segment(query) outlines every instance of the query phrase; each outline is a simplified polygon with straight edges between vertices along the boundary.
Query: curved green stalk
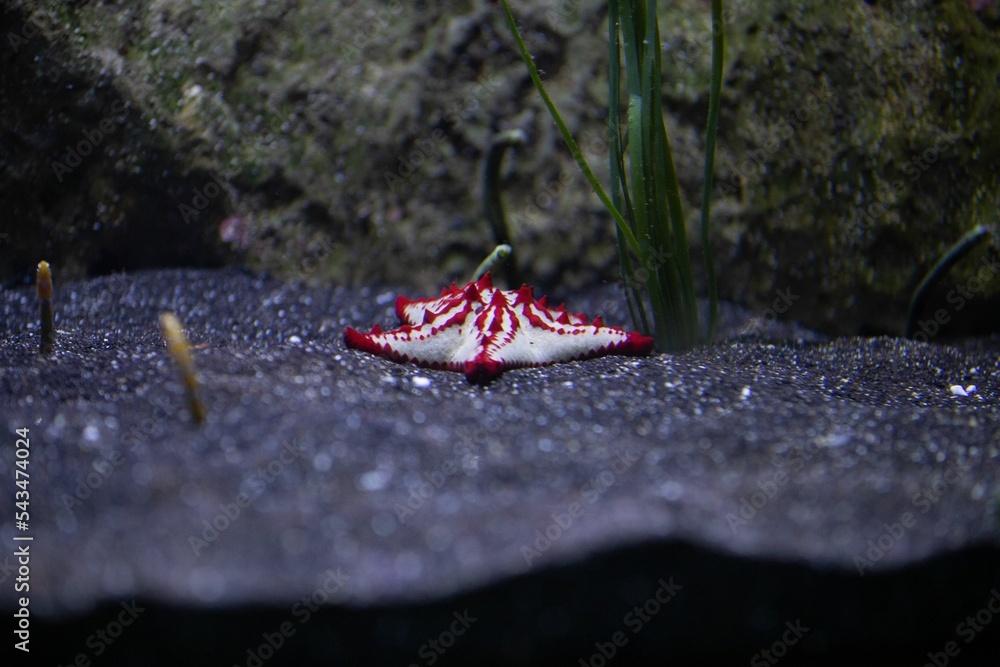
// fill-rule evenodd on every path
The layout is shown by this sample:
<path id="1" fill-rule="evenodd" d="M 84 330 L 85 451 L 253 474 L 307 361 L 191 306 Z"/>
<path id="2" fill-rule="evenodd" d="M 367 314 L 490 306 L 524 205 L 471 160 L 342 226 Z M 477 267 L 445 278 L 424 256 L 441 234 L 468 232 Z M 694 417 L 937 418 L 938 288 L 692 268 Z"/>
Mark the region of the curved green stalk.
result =
<path id="1" fill-rule="evenodd" d="M 500 244 L 478 265 L 472 277 L 473 282 L 479 280 L 484 274 L 493 270 L 495 266 L 510 256 L 512 252 L 511 246 L 507 244 Z"/>
<path id="2" fill-rule="evenodd" d="M 625 175 L 621 134 L 621 112 L 620 105 L 621 83 L 620 44 L 619 34 L 620 12 L 618 0 L 609 0 L 608 19 L 609 65 L 608 125 L 609 151 L 609 169 L 613 202 L 619 210 L 624 210 L 630 226 L 634 224 L 634 209 L 629 196 Z M 618 253 L 620 274 L 624 286 L 628 308 L 634 327 L 642 333 L 649 335 L 651 331 L 642 298 L 636 285 L 633 265 L 620 230 L 616 228 L 616 242 Z"/>
<path id="3" fill-rule="evenodd" d="M 567 147 L 597 196 L 613 217 L 622 235 L 633 252 L 640 257 L 644 256 L 642 248 L 622 215 L 612 202 L 591 169 L 543 84 L 536 65 L 528 50 L 508 4 L 507 0 L 500 0 L 509 27 L 514 37 L 519 52 L 529 71 L 529 75 L 535 87 L 538 91 L 558 128 Z"/>
<path id="4" fill-rule="evenodd" d="M 714 336 L 718 316 L 718 294 L 714 255 L 709 236 L 712 191 L 714 186 L 714 167 L 718 126 L 721 102 L 721 93 L 725 47 L 724 25 L 722 7 L 722 0 L 712 0 L 712 63 L 708 118 L 706 130 L 706 149 L 701 206 L 701 240 L 706 274 L 709 303 L 709 316 L 706 337 L 710 342 Z"/>
<path id="5" fill-rule="evenodd" d="M 609 161 L 612 201 L 595 177 L 543 85 L 506 0 L 501 0 L 506 20 L 534 84 L 575 160 L 617 225 L 619 259 L 632 321 L 645 332 L 649 329 L 638 284 L 632 279 L 644 272 L 644 291 L 649 300 L 654 339 L 659 350 L 683 350 L 697 344 L 701 337 L 699 309 L 695 295 L 688 235 L 680 186 L 664 118 L 661 47 L 656 0 L 609 0 Z M 706 337 L 711 339 L 717 316 L 717 291 L 714 262 L 708 234 L 724 56 L 722 0 L 713 0 L 712 86 L 710 92 L 702 205 L 701 235 L 707 272 L 710 308 Z M 622 118 L 622 102 L 627 101 L 627 117 Z"/>
<path id="6" fill-rule="evenodd" d="M 512 253 L 513 238 L 507 219 L 501 195 L 500 180 L 500 169 L 505 152 L 509 147 L 522 145 L 526 139 L 524 132 L 518 128 L 499 133 L 491 142 L 482 170 L 482 195 L 483 215 L 490 224 L 497 247 L 494 256 L 501 247 L 507 247 L 506 257 Z M 509 287 L 519 286 L 523 281 L 515 261 L 509 261 L 506 266 L 506 276 Z"/>
<path id="7" fill-rule="evenodd" d="M 917 320 L 931 291 L 953 266 L 984 240 L 991 232 L 990 228 L 984 225 L 980 225 L 963 235 L 955 244 L 954 243 L 923 278 L 914 292 L 909 307 L 904 337 L 912 338 L 916 328 Z"/>
<path id="8" fill-rule="evenodd" d="M 657 272 L 667 294 L 673 294 L 676 305 L 676 326 L 671 327 L 674 339 L 671 349 L 687 349 L 698 341 L 698 314 L 691 270 L 685 219 L 679 185 L 670 142 L 665 126 L 662 99 L 662 67 L 660 53 L 660 39 L 655 0 L 646 0 L 644 20 L 643 76 L 642 85 L 643 95 L 649 100 L 648 115 L 644 117 L 646 138 L 650 145 L 648 156 L 654 178 L 654 239 L 658 249 L 669 253 L 669 261 L 659 261 Z"/>

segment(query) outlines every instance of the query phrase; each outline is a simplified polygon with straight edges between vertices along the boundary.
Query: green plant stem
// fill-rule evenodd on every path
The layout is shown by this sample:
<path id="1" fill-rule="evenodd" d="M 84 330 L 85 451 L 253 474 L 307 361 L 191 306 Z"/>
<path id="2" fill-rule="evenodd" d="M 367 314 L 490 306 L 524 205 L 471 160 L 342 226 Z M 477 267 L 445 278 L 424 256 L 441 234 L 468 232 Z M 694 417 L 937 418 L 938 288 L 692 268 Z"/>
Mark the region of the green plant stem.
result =
<path id="1" fill-rule="evenodd" d="M 491 143 L 482 169 L 482 190 L 483 214 L 491 226 L 495 242 L 498 247 L 503 246 L 507 248 L 507 257 L 512 253 L 513 239 L 507 219 L 501 195 L 500 173 L 503 157 L 507 149 L 513 146 L 523 145 L 526 139 L 524 132 L 518 128 L 499 133 Z M 516 287 L 523 282 L 516 261 L 512 260 L 505 266 L 505 274 L 509 286 Z"/>
<path id="2" fill-rule="evenodd" d="M 682 195 L 664 118 L 661 46 L 656 0 L 609 0 L 609 120 L 611 200 L 593 173 L 546 90 L 515 21 L 507 0 L 500 0 L 506 20 L 532 80 L 569 149 L 593 189 L 616 222 L 621 273 L 626 283 L 626 295 L 633 322 L 645 332 L 650 328 L 638 287 L 644 283 L 652 318 L 652 331 L 658 349 L 666 351 L 688 349 L 701 340 L 700 315 L 695 294 Z M 724 57 L 722 0 L 713 0 L 713 75 L 706 135 L 705 181 L 703 185 L 701 230 L 703 251 L 708 272 L 710 311 L 706 335 L 710 340 L 717 315 L 717 289 L 708 230 Z M 627 116 L 622 123 L 622 101 L 627 102 Z"/>
<path id="3" fill-rule="evenodd" d="M 620 6 L 620 27 L 626 74 L 627 114 L 627 146 L 620 154 L 628 153 L 629 179 L 623 189 L 626 193 L 631 189 L 632 217 L 638 239 L 645 247 L 646 260 L 640 263 L 648 294 L 653 320 L 653 334 L 658 349 L 665 350 L 678 347 L 673 339 L 674 325 L 681 320 L 677 307 L 675 286 L 663 284 L 660 266 L 670 252 L 669 247 L 663 247 L 664 239 L 658 223 L 662 201 L 656 194 L 656 180 L 652 156 L 647 92 L 643 88 L 644 81 L 640 64 L 648 53 L 643 47 L 643 19 L 634 0 L 626 0 Z"/>
<path id="4" fill-rule="evenodd" d="M 923 310 L 926 301 L 932 290 L 954 265 L 964 257 L 991 234 L 991 230 L 988 226 L 980 225 L 966 233 L 954 244 L 944 254 L 924 277 L 915 290 L 910 302 L 904 336 L 908 338 L 912 338 L 916 328 L 918 318 Z"/>
<path id="5" fill-rule="evenodd" d="M 714 168 L 718 127 L 721 103 L 721 93 L 725 47 L 725 37 L 722 0 L 712 0 L 712 62 L 708 117 L 706 129 L 706 148 L 701 205 L 701 239 L 709 303 L 709 313 L 706 338 L 709 342 L 713 339 L 718 317 L 718 295 L 713 248 L 709 236 L 709 227 L 711 215 L 711 202 L 714 185 Z"/>
<path id="6" fill-rule="evenodd" d="M 510 256 L 512 252 L 511 246 L 507 244 L 500 244 L 480 263 L 474 272 L 472 277 L 472 281 L 477 281 L 485 274 L 493 270 L 495 266 Z"/>
<path id="7" fill-rule="evenodd" d="M 657 201 L 657 221 L 662 221 L 656 227 L 659 232 L 658 247 L 669 249 L 670 261 L 660 262 L 658 276 L 666 289 L 672 291 L 679 313 L 672 349 L 686 349 L 694 345 L 698 338 L 698 314 L 691 270 L 686 224 L 679 183 L 668 133 L 665 127 L 661 88 L 662 84 L 661 42 L 659 32 L 655 0 L 646 0 L 645 6 L 644 77 L 643 88 L 649 102 L 648 128 Z M 667 206 L 666 212 L 661 205 L 665 199 Z"/>
<path id="8" fill-rule="evenodd" d="M 656 6 L 652 0 L 623 2 L 621 28 L 626 65 L 626 86 L 629 99 L 628 122 L 630 181 L 635 207 L 636 231 L 641 243 L 648 244 L 651 261 L 644 267 L 650 273 L 648 287 L 654 316 L 656 345 L 663 350 L 687 349 L 697 341 L 697 311 L 690 271 L 685 224 L 679 186 L 664 122 L 661 95 L 662 81 Z"/>
<path id="9" fill-rule="evenodd" d="M 597 196 L 611 214 L 631 250 L 639 257 L 644 257 L 642 248 L 620 212 L 611 201 L 586 161 L 581 150 L 573 138 L 561 115 L 545 88 L 535 63 L 527 48 L 507 1 L 500 0 L 509 27 L 514 38 L 519 52 L 529 71 L 529 75 L 535 87 L 538 91 L 558 128 L 567 147 Z"/>
<path id="10" fill-rule="evenodd" d="M 609 168 L 613 203 L 620 210 L 624 210 L 626 218 L 631 226 L 634 219 L 634 210 L 628 193 L 622 156 L 620 95 L 621 89 L 620 42 L 619 38 L 620 12 L 618 0 L 609 0 L 608 34 L 609 52 L 609 93 L 608 97 Z M 616 226 L 616 240 L 621 278 L 624 286 L 628 308 L 634 327 L 645 335 L 652 333 L 641 297 L 635 283 L 635 275 L 633 265 L 620 230 Z"/>

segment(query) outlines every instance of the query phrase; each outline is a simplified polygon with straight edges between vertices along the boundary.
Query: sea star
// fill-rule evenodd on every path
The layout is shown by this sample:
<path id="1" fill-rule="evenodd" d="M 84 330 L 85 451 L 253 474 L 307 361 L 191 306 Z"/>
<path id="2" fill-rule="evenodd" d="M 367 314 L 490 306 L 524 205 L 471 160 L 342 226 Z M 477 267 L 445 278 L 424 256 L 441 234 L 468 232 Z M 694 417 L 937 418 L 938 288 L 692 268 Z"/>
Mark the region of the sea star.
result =
<path id="1" fill-rule="evenodd" d="M 503 290 L 493 287 L 489 273 L 463 287 L 452 285 L 435 298 L 411 300 L 401 296 L 396 299 L 396 312 L 402 323 L 398 330 L 384 331 L 376 325 L 366 334 L 349 327 L 345 331 L 345 342 L 350 347 L 402 362 L 411 362 L 426 367 L 463 372 L 471 383 L 485 384 L 507 369 L 543 365 L 610 354 L 644 355 L 653 348 L 653 339 L 642 334 L 604 325 L 599 316 L 589 321 L 584 314 L 567 312 L 563 306 L 552 308 L 547 306 L 545 297 L 535 299 L 529 286 L 524 284 L 519 290 Z"/>

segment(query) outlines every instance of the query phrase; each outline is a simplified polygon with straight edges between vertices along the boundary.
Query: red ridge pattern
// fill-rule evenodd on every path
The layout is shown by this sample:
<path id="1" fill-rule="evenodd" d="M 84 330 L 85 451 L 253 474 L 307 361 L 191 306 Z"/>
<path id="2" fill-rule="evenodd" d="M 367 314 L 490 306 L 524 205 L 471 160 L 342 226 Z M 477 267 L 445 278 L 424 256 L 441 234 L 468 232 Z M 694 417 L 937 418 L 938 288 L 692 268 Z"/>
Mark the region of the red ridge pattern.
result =
<path id="1" fill-rule="evenodd" d="M 530 286 L 524 285 L 516 290 L 501 290 L 493 287 L 491 277 L 487 275 L 462 287 L 452 284 L 436 297 L 424 299 L 396 298 L 395 311 L 403 325 L 393 331 L 384 331 L 376 325 L 366 334 L 349 327 L 345 331 L 345 343 L 349 347 L 400 362 L 411 362 L 425 367 L 463 372 L 471 383 L 486 384 L 509 368 L 538 366 L 611 354 L 646 355 L 653 349 L 653 338 L 606 325 L 599 316 L 590 320 L 582 313 L 569 313 L 564 306 L 549 308 L 545 297 L 535 299 Z"/>

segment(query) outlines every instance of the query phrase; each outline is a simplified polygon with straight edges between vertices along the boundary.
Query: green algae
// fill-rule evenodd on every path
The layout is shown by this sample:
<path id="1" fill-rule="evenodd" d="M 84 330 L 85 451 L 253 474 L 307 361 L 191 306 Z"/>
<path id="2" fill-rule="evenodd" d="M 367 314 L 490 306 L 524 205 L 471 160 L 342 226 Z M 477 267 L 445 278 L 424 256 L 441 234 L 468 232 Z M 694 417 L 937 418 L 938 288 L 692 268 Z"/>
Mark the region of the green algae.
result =
<path id="1" fill-rule="evenodd" d="M 228 189 L 199 220 L 197 242 L 228 214 L 246 217 L 254 238 L 242 261 L 280 273 L 339 282 L 384 280 L 426 288 L 472 271 L 488 238 L 471 178 L 494 132 L 518 127 L 528 134 L 529 146 L 511 159 L 502 176 L 521 267 L 527 280 L 571 288 L 615 277 L 614 237 L 552 130 L 509 46 L 498 11 L 470 2 L 431 2 L 419 10 L 406 3 L 209 3 L 146 1 L 122 4 L 12 1 L 25 14 L 40 14 L 50 56 L 85 83 L 102 81 L 135 109 L 136 123 L 108 146 L 132 171 L 150 167 L 147 145 L 171 159 L 171 172 L 186 180 L 168 187 L 188 192 L 215 178 Z M 715 234 L 724 296 L 760 306 L 788 287 L 802 296 L 788 315 L 831 331 L 898 331 L 910 292 L 922 273 L 953 240 L 1000 209 L 1000 136 L 992 110 L 999 108 L 1000 30 L 995 14 L 974 14 L 962 0 L 869 3 L 731 2 L 726 79 L 720 130 Z M 545 72 L 546 83 L 573 129 L 589 154 L 602 154 L 606 61 L 603 1 L 574 2 L 572 16 L 555 0 L 517 9 Z M 708 6 L 697 0 L 661 2 L 667 119 L 692 230 L 699 212 L 703 123 L 710 69 Z M 121 194 L 121 178 L 107 176 L 114 189 L 102 204 L 131 227 L 145 224 L 133 202 L 155 187 Z M 89 216 L 47 213 L 39 217 L 53 237 L 86 238 Z M 67 246 L 60 265 L 69 277 L 91 265 Z M 105 252 L 97 241 L 76 244 L 83 253 Z M 85 207 L 65 193 L 67 211 Z M 967 279 L 960 265 L 951 280 Z M 997 279 L 986 295 L 1000 293 Z M 300 248 L 313 259 L 294 257 Z"/>

